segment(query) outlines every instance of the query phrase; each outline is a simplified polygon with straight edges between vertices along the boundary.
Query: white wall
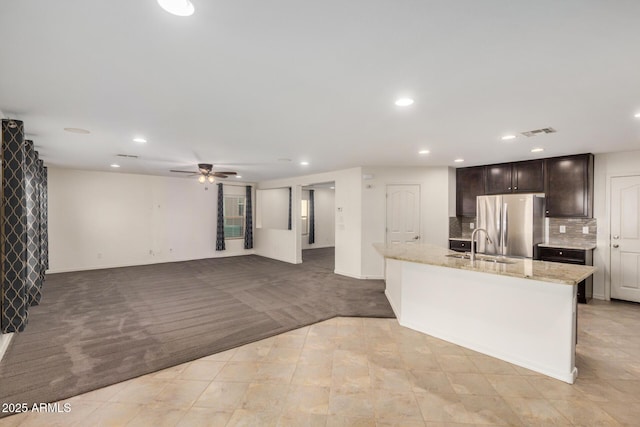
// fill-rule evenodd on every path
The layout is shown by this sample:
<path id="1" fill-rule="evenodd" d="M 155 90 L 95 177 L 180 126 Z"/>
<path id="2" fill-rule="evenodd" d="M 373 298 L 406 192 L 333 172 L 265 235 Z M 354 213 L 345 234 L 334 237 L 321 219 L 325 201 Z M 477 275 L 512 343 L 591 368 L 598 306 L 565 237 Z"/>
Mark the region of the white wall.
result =
<path id="1" fill-rule="evenodd" d="M 334 190 L 327 188 L 314 188 L 314 200 L 315 244 L 308 244 L 308 234 L 302 234 L 302 248 L 305 249 L 331 247 L 335 246 L 335 197 Z M 309 200 L 309 190 L 302 190 L 302 200 Z"/>
<path id="2" fill-rule="evenodd" d="M 595 154 L 594 171 L 594 216 L 597 220 L 597 248 L 594 252 L 594 264 L 598 269 L 594 275 L 594 298 L 603 299 L 610 299 L 610 242 L 609 238 L 610 232 L 610 190 L 611 176 L 640 175 L 640 151 L 623 152 L 599 154 Z"/>
<path id="3" fill-rule="evenodd" d="M 421 242 L 448 247 L 449 227 L 449 216 L 455 216 L 455 169 L 444 167 L 366 167 L 362 170 L 363 175 L 372 175 L 373 179 L 363 180 L 362 210 L 363 214 L 362 223 L 362 276 L 369 278 L 384 278 L 384 258 L 373 248 L 372 243 L 386 242 L 386 185 L 416 184 L 420 185 L 421 207 L 420 215 L 421 219 L 420 229 Z"/>
<path id="4" fill-rule="evenodd" d="M 289 188 L 278 188 L 280 189 L 257 190 L 256 199 L 256 228 L 279 229 L 288 230 L 289 202 Z"/>
<path id="5" fill-rule="evenodd" d="M 289 187 L 293 187 L 292 205 L 293 209 L 292 230 L 275 234 L 271 232 L 265 234 L 258 228 L 256 240 L 256 253 L 263 256 L 284 260 L 277 254 L 285 254 L 285 258 L 291 262 L 301 262 L 300 203 L 302 195 L 301 187 L 322 182 L 335 182 L 335 273 L 362 279 L 361 252 L 361 243 L 362 229 L 361 225 L 362 209 L 362 168 L 353 168 L 343 170 L 291 178 L 262 182 L 258 184 L 258 189 Z"/>
<path id="6" fill-rule="evenodd" d="M 253 250 L 243 250 L 243 239 L 226 240 L 226 251 L 215 251 L 217 188 L 215 184 L 201 184 L 192 179 L 48 168 L 50 272 L 82 270 L 237 255 L 253 253 Z M 224 186 L 225 194 L 245 194 L 245 187 Z"/>

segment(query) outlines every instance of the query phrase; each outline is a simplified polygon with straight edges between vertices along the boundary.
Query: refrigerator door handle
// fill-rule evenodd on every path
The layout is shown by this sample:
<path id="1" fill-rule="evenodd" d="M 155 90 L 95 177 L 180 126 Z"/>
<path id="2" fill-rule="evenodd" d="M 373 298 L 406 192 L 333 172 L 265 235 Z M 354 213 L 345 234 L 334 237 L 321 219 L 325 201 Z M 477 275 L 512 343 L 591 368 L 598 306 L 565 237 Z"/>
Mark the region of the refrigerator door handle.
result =
<path id="1" fill-rule="evenodd" d="M 506 246 L 508 238 L 508 204 L 504 202 L 503 209 L 503 229 L 502 233 L 501 250 L 503 256 L 507 253 Z"/>

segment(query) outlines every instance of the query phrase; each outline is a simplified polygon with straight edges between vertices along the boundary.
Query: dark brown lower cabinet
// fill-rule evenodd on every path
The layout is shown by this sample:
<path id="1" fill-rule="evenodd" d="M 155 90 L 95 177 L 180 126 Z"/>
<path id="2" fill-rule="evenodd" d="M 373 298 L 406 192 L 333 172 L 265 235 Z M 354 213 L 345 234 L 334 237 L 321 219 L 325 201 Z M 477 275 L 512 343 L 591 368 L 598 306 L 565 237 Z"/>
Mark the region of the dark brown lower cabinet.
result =
<path id="1" fill-rule="evenodd" d="M 581 265 L 586 265 L 593 266 L 593 261 L 592 257 L 593 251 L 591 250 L 585 250 L 560 248 L 538 247 L 538 260 L 547 261 L 572 264 Z M 578 303 L 586 304 L 592 299 L 593 293 L 593 277 L 590 276 L 578 284 L 577 297 Z"/>

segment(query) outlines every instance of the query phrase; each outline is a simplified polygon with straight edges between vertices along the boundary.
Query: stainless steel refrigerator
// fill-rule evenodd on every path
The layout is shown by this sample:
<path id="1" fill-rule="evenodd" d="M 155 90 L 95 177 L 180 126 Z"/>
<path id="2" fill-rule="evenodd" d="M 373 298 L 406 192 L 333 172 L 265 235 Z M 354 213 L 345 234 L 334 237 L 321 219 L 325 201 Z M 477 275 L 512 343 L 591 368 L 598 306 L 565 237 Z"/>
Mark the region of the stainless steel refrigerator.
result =
<path id="1" fill-rule="evenodd" d="M 544 241 L 544 194 L 504 194 L 506 195 L 477 196 L 477 227 L 485 229 L 492 243 L 489 243 L 482 233 L 478 233 L 478 241 L 477 252 L 486 254 L 532 258 L 534 254 L 534 246 Z"/>

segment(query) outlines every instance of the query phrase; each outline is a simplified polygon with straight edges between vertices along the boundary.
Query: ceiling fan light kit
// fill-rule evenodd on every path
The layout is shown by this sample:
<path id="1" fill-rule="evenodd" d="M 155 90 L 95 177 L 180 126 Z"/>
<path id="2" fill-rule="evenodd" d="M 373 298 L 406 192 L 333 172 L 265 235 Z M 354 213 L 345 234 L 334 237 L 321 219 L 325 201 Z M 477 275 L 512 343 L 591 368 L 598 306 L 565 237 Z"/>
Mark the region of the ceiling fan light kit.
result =
<path id="1" fill-rule="evenodd" d="M 184 17 L 189 16 L 193 14 L 195 9 L 193 4 L 188 0 L 157 0 L 158 4 L 166 11 L 174 15 Z"/>
<path id="2" fill-rule="evenodd" d="M 207 181 L 210 183 L 214 183 L 216 178 L 227 178 L 231 175 L 233 176 L 237 176 L 237 172 L 231 171 L 213 171 L 213 164 L 198 163 L 198 171 L 192 171 L 170 170 L 170 172 L 179 173 L 187 173 L 191 175 L 198 175 L 198 182 L 203 183 Z"/>

